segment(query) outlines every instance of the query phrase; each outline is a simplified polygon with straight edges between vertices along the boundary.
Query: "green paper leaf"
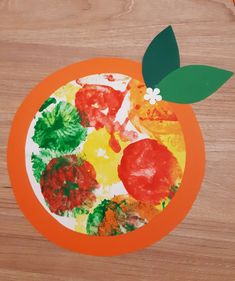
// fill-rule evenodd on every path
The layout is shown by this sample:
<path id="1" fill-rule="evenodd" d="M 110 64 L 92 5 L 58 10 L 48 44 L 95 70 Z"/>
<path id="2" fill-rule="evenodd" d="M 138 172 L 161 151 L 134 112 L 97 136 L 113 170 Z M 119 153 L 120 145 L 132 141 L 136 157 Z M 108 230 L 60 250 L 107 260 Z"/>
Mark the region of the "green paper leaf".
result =
<path id="1" fill-rule="evenodd" d="M 148 47 L 144 55 L 142 63 L 142 73 L 147 87 L 155 88 L 156 85 L 167 75 L 171 72 L 180 67 L 180 61 L 178 48 L 175 36 L 171 26 L 169 26 L 158 34 L 152 41 Z"/>
<path id="2" fill-rule="evenodd" d="M 233 74 L 232 72 L 226 70 L 204 65 L 190 65 L 182 67 L 176 70 L 171 73 L 160 82 L 157 86 L 160 89 L 163 100 L 177 103 L 186 104 L 197 102 L 206 98 L 222 86 Z"/>

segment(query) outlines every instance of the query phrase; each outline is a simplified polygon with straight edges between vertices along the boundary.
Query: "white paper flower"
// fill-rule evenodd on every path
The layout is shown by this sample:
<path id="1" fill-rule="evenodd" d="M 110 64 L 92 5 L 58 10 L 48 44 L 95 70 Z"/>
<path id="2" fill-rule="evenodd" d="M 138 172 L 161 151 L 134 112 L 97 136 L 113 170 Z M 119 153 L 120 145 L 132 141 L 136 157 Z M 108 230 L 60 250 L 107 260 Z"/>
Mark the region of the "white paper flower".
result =
<path id="1" fill-rule="evenodd" d="M 162 100 L 162 96 L 160 94 L 160 89 L 156 88 L 155 89 L 149 88 L 146 89 L 146 94 L 144 95 L 144 99 L 148 101 L 149 101 L 150 104 L 153 105 L 157 102 Z"/>

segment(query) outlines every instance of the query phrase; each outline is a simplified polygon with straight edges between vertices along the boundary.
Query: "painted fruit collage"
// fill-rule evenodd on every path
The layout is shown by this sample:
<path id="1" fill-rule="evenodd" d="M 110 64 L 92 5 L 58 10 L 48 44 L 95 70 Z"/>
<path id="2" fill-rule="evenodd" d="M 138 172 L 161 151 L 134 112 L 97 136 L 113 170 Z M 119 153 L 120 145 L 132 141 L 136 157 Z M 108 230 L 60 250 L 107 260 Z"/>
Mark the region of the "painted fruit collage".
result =
<path id="1" fill-rule="evenodd" d="M 146 88 L 141 75 L 141 64 L 126 59 L 103 58 L 87 60 L 67 67 L 53 74 L 34 88 L 20 108 L 15 119 L 10 140 L 9 166 L 14 174 L 12 180 L 16 187 L 14 191 L 22 211 L 36 228 L 51 240 L 64 247 L 83 252 L 101 255 L 105 253 L 109 255 L 131 251 L 145 246 L 163 237 L 180 222 L 190 208 L 199 189 L 204 170 L 204 153 L 203 142 L 198 124 L 190 106 L 161 101 L 153 104 L 146 97 Z M 116 246 L 119 242 L 122 247 L 109 249 L 108 244 Z M 22 165 L 21 170 L 15 161 L 16 155 Z M 55 230 L 55 226 L 59 230 L 60 236 Z M 19 187 L 24 183 L 24 188 Z M 139 240 L 144 236 L 144 241 Z M 91 241 L 96 246 L 92 247 Z M 190 138 L 194 135 L 194 141 Z M 84 241 L 82 247 L 80 241 Z"/>

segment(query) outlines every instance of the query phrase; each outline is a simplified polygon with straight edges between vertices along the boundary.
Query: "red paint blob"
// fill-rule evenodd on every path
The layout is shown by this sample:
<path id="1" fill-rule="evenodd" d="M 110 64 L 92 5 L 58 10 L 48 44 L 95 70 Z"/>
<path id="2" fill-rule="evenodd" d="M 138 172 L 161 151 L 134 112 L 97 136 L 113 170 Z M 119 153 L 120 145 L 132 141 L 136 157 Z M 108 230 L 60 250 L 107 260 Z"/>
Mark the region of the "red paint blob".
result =
<path id="1" fill-rule="evenodd" d="M 121 124 L 117 121 L 115 121 L 116 115 L 122 104 L 124 98 L 128 89 L 123 92 L 116 90 L 111 87 L 104 85 L 86 84 L 77 92 L 75 102 L 76 107 L 81 117 L 82 121 L 82 125 L 86 127 L 95 127 L 97 130 L 101 128 L 105 127 L 110 134 L 110 139 L 109 144 L 113 151 L 117 153 L 121 151 L 121 147 L 117 139 L 115 138 L 114 133 L 118 132 L 122 140 L 125 141 L 133 140 L 137 138 L 137 133 L 133 131 L 129 131 L 125 130 L 126 125 L 129 119 L 125 120 L 124 124 Z"/>
<path id="2" fill-rule="evenodd" d="M 115 81 L 115 80 L 112 74 L 107 74 L 109 75 L 105 75 L 105 77 L 107 80 L 112 82 Z"/>
<path id="3" fill-rule="evenodd" d="M 99 186 L 96 180 L 96 175 L 95 170 L 89 162 L 82 160 L 80 164 L 76 155 L 69 155 L 61 157 L 52 159 L 48 164 L 45 171 L 43 173 L 40 182 L 42 193 L 44 197 L 50 208 L 51 212 L 61 215 L 66 211 L 72 211 L 76 207 L 83 207 L 84 205 L 91 206 L 95 200 L 95 196 L 92 191 Z"/>
<path id="4" fill-rule="evenodd" d="M 113 150 L 114 152 L 119 153 L 121 151 L 121 147 L 118 141 L 115 137 L 114 134 L 111 134 L 110 140 L 109 141 L 109 145 Z"/>
<path id="5" fill-rule="evenodd" d="M 82 124 L 85 126 L 95 127 L 97 129 L 103 128 L 104 126 L 109 125 L 114 121 L 117 113 L 123 101 L 126 92 L 120 92 L 122 91 L 115 90 L 111 87 L 104 85 L 86 84 L 77 92 L 75 102 L 76 107 L 79 112 L 82 119 Z"/>
<path id="6" fill-rule="evenodd" d="M 146 202 L 157 204 L 163 199 L 165 199 L 170 193 L 170 188 L 175 185 L 176 180 L 181 174 L 181 170 L 176 159 L 166 147 L 155 140 L 149 139 L 143 139 L 127 146 L 124 150 L 122 159 L 118 169 L 118 174 L 126 189 L 135 199 Z"/>

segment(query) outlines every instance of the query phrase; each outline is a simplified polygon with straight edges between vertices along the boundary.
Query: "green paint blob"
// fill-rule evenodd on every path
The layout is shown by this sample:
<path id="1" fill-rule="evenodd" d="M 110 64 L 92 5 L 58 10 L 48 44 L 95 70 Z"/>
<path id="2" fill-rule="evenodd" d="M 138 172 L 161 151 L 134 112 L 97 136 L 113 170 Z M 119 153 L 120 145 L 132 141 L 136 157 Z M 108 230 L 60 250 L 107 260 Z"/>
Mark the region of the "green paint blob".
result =
<path id="1" fill-rule="evenodd" d="M 41 112 L 49 106 L 49 105 L 54 104 L 56 103 L 56 99 L 52 97 L 50 97 L 43 103 L 44 104 L 40 107 L 39 112 Z"/>
<path id="2" fill-rule="evenodd" d="M 56 106 L 52 111 L 43 111 L 42 116 L 38 118 L 38 119 L 34 128 L 35 130 L 34 135 L 32 138 L 34 142 L 38 144 L 40 148 L 44 148 L 65 153 L 68 152 L 72 152 L 86 137 L 87 133 L 87 129 L 81 125 L 81 119 L 75 107 L 68 103 L 64 102 L 59 102 Z"/>
<path id="3" fill-rule="evenodd" d="M 73 210 L 73 215 L 75 218 L 79 215 L 87 214 L 90 212 L 88 210 L 82 207 L 75 207 Z"/>
<path id="4" fill-rule="evenodd" d="M 99 226 L 102 222 L 105 216 L 106 211 L 109 209 L 115 212 L 118 216 L 117 220 L 119 225 L 118 229 L 112 229 L 112 234 L 110 235 L 118 235 L 132 231 L 136 229 L 135 225 L 128 223 L 122 224 L 123 220 L 125 220 L 127 214 L 124 213 L 121 207 L 121 205 L 125 205 L 127 204 L 125 200 L 119 203 L 114 202 L 111 200 L 104 199 L 94 210 L 92 214 L 91 212 L 88 217 L 87 223 L 86 230 L 89 235 L 99 235 Z"/>
<path id="5" fill-rule="evenodd" d="M 135 230 L 136 228 L 134 225 L 127 223 L 126 222 L 125 226 L 124 226 L 127 232 Z"/>
<path id="6" fill-rule="evenodd" d="M 67 165 L 69 165 L 70 162 L 68 161 L 70 160 L 64 157 L 59 157 L 56 162 L 52 167 L 53 170 L 58 170 L 58 169 Z"/>
<path id="7" fill-rule="evenodd" d="M 67 181 L 63 188 L 64 188 L 63 191 L 64 195 L 69 197 L 72 189 L 73 190 L 74 190 L 79 188 L 78 184 L 71 182 Z"/>
<path id="8" fill-rule="evenodd" d="M 43 149 L 42 149 L 39 154 L 36 154 L 32 153 L 31 157 L 33 172 L 35 179 L 38 182 L 40 182 L 40 179 L 43 172 L 46 168 L 47 164 L 54 158 L 60 157 L 61 155 L 61 153 L 54 151 Z"/>
<path id="9" fill-rule="evenodd" d="M 98 235 L 98 228 L 101 222 L 103 221 L 105 214 L 106 211 L 111 202 L 110 200 L 105 199 L 94 209 L 93 213 L 90 213 L 88 217 L 86 229 L 87 233 L 91 235 Z"/>

